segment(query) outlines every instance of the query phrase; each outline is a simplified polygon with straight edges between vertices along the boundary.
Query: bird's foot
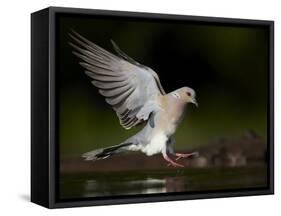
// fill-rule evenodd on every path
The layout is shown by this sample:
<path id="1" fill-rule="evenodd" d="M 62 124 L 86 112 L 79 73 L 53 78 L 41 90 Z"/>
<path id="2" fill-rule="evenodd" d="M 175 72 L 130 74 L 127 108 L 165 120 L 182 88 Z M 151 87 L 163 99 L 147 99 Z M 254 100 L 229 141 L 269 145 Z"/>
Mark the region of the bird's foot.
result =
<path id="1" fill-rule="evenodd" d="M 180 168 L 184 167 L 184 165 L 177 163 L 173 161 L 174 162 L 170 162 L 166 165 L 169 167 L 169 166 L 178 167 L 182 167 Z"/>
<path id="2" fill-rule="evenodd" d="M 164 159 L 169 162 L 167 165 L 167 166 L 180 167 L 184 167 L 184 165 L 177 163 L 170 158 L 166 155 L 165 157 L 164 155 Z"/>
<path id="3" fill-rule="evenodd" d="M 176 161 L 182 158 L 187 158 L 193 156 L 198 157 L 199 155 L 199 153 L 197 152 L 193 152 L 191 153 L 185 153 L 187 154 L 181 153 L 176 153 L 174 154 L 178 157 L 175 159 Z"/>

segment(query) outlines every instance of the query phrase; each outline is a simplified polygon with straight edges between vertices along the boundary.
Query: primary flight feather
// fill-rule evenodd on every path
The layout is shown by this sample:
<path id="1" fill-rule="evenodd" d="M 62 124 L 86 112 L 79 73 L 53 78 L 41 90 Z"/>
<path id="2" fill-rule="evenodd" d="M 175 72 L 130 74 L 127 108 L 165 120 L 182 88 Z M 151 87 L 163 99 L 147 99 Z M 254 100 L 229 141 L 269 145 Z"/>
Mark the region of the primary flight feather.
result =
<path id="1" fill-rule="evenodd" d="M 120 125 L 126 129 L 129 129 L 145 121 L 145 126 L 136 134 L 120 144 L 110 147 L 91 151 L 82 155 L 87 160 L 92 160 L 103 159 L 118 153 L 126 151 L 141 151 L 149 156 L 162 152 L 164 159 L 168 161 L 170 165 L 182 167 L 182 165 L 174 161 L 169 155 L 177 156 L 176 161 L 180 158 L 187 157 L 193 154 L 182 154 L 174 152 L 174 145 L 175 141 L 174 136 L 176 129 L 183 117 L 185 107 L 187 103 L 193 103 L 197 105 L 195 98 L 195 91 L 188 87 L 183 87 L 167 94 L 165 92 L 161 84 L 157 73 L 150 68 L 140 64 L 127 55 L 112 41 L 113 46 L 118 56 L 111 53 L 73 31 L 70 35 L 73 42 L 69 43 L 74 49 L 73 53 L 81 59 L 80 65 L 84 67 L 86 75 L 92 78 L 92 84 L 97 87 L 100 94 L 104 96 L 107 103 L 110 104 L 115 111 L 120 121 Z"/>

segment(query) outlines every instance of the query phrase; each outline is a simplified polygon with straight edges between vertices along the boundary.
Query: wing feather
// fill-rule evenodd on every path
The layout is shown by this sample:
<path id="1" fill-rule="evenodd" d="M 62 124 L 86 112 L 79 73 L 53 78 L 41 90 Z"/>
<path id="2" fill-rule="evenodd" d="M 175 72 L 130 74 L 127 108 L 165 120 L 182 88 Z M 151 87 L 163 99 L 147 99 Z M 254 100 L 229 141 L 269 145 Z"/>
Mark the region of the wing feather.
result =
<path id="1" fill-rule="evenodd" d="M 114 97 L 118 95 L 123 94 L 131 89 L 133 87 L 129 84 L 122 87 L 118 88 L 117 88 L 110 90 L 99 90 L 100 94 L 101 94 L 106 97 Z"/>
<path id="2" fill-rule="evenodd" d="M 89 71 L 96 71 L 94 72 L 100 75 L 111 76 L 117 77 L 121 75 L 120 74 L 113 72 L 115 71 L 111 71 L 107 69 L 106 69 L 96 66 L 94 66 L 84 62 L 80 62 L 81 67 L 82 66 Z"/>
<path id="3" fill-rule="evenodd" d="M 99 93 L 105 97 L 106 102 L 112 106 L 118 116 L 120 123 L 125 129 L 129 129 L 142 122 L 148 120 L 151 113 L 157 111 L 159 107 L 156 98 L 158 96 L 165 93 L 158 76 L 153 70 L 137 62 L 127 55 L 112 41 L 114 48 L 119 55 L 117 56 L 95 44 L 79 34 L 73 31 L 70 36 L 73 41 L 69 43 L 74 49 L 73 53 L 82 61 L 78 63 L 85 69 L 85 74 L 92 78 L 92 84 L 99 89 Z"/>
<path id="4" fill-rule="evenodd" d="M 120 88 L 126 85 L 128 85 L 128 81 L 127 80 L 120 82 L 105 83 L 98 81 L 94 80 L 93 79 L 92 84 L 95 86 L 100 89 L 108 90 L 113 89 Z"/>
<path id="5" fill-rule="evenodd" d="M 119 77 L 107 76 L 100 75 L 96 73 L 92 73 L 91 71 L 85 71 L 85 74 L 94 79 L 95 80 L 103 82 L 119 82 L 127 80 L 124 77 L 120 76 Z"/>
<path id="6" fill-rule="evenodd" d="M 135 90 L 134 88 L 130 88 L 130 90 L 125 92 L 125 93 L 119 95 L 115 97 L 112 97 L 106 98 L 106 102 L 113 106 L 117 107 L 122 104 L 120 103 L 124 101 L 133 93 L 134 89 Z"/>

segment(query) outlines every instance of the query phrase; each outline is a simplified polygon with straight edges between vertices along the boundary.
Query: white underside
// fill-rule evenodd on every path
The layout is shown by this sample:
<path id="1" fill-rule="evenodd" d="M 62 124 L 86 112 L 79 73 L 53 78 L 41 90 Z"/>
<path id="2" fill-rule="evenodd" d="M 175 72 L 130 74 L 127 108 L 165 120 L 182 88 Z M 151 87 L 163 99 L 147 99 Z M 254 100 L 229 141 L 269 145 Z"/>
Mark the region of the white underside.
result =
<path id="1" fill-rule="evenodd" d="M 166 144 L 167 138 L 164 133 L 159 133 L 155 135 L 152 138 L 150 143 L 142 147 L 140 150 L 148 156 L 154 155 L 155 154 L 160 153 L 164 150 L 166 149 Z"/>

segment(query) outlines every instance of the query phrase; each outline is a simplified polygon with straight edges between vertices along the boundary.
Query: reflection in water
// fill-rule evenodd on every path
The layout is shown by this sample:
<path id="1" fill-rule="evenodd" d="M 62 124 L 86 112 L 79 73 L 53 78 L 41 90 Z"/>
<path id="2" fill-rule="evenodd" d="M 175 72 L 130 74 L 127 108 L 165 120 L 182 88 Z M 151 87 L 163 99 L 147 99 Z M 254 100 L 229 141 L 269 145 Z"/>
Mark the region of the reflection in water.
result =
<path id="1" fill-rule="evenodd" d="M 166 180 L 164 179 L 159 179 L 148 178 L 144 179 L 137 180 L 123 181 L 116 181 L 108 183 L 108 181 L 87 180 L 85 181 L 84 190 L 84 196 L 86 197 L 105 196 L 109 196 L 115 194 L 143 194 L 162 193 L 166 192 Z"/>
<path id="2" fill-rule="evenodd" d="M 189 183 L 187 182 L 189 182 L 187 177 L 167 177 L 165 180 L 165 186 L 167 190 L 167 192 L 181 192 L 185 190 L 187 190 L 188 185 Z"/>
<path id="3" fill-rule="evenodd" d="M 143 179 L 127 179 L 115 180 L 117 179 L 111 181 L 107 180 L 86 180 L 84 186 L 84 196 L 86 197 L 105 196 L 127 194 L 127 195 L 134 194 L 149 194 L 158 193 L 173 192 L 177 192 L 188 191 L 188 187 L 191 183 L 189 180 L 189 178 L 179 171 L 177 171 L 174 176 L 165 176 L 157 178 L 147 177 Z"/>
<path id="4" fill-rule="evenodd" d="M 208 168 L 177 170 L 161 170 L 137 172 L 123 172 L 91 174 L 81 174 L 63 175 L 60 179 L 60 194 L 62 198 L 102 197 L 104 196 L 125 195 L 147 194 L 173 192 L 184 192 L 209 190 L 236 189 L 256 187 L 265 187 L 267 184 L 267 171 L 266 167 L 248 167 L 246 168 Z"/>

